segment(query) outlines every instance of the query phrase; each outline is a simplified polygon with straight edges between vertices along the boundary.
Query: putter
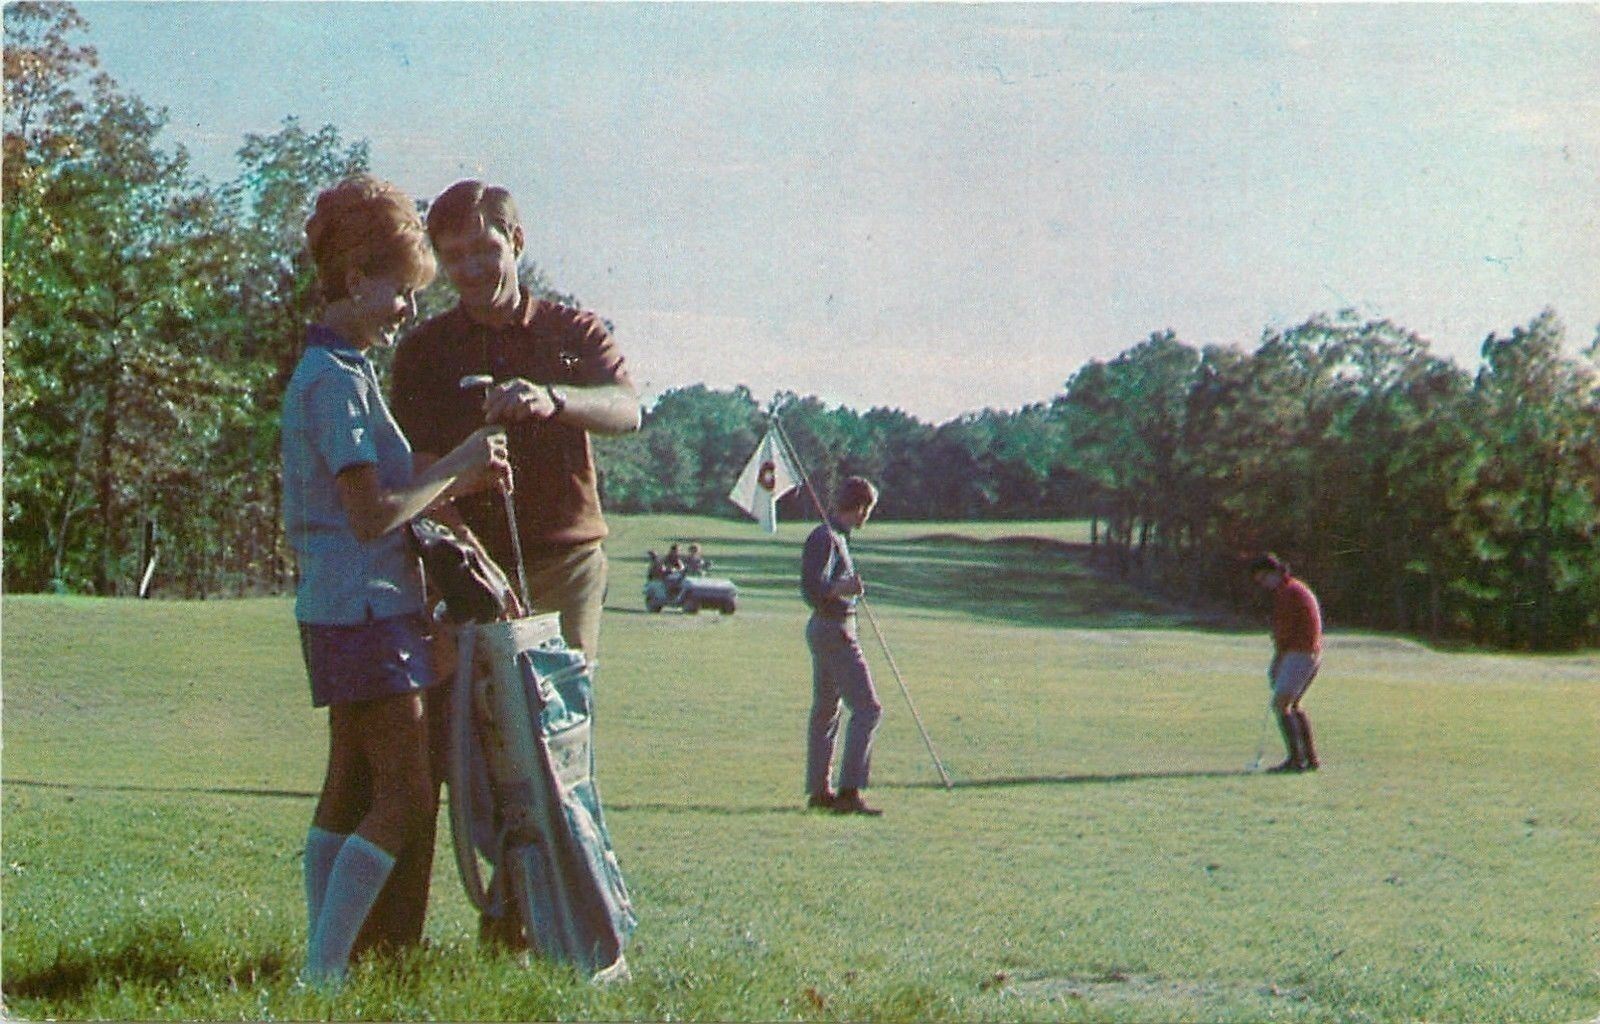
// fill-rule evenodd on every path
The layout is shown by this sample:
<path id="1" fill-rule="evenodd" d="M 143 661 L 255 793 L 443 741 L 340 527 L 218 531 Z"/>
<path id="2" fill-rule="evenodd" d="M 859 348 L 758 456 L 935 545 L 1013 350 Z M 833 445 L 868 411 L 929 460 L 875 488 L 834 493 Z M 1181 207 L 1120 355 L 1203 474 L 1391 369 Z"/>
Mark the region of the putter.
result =
<path id="1" fill-rule="evenodd" d="M 501 491 L 512 544 L 524 614 L 531 614 L 532 606 L 520 540 L 520 536 L 511 491 L 503 487 Z M 458 383 L 460 390 L 470 390 L 492 386 L 495 382 L 493 376 L 480 374 L 463 376 Z"/>

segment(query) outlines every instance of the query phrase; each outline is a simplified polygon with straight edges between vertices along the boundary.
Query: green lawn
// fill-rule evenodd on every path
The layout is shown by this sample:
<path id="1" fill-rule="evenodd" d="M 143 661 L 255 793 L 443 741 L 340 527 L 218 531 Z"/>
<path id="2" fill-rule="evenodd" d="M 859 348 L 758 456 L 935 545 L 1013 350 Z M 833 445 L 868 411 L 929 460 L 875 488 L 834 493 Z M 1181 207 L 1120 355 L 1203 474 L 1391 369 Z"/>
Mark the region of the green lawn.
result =
<path id="1" fill-rule="evenodd" d="M 7 596 L 3 605 L 3 991 L 7 1018 L 1282 1021 L 1578 1021 L 1600 1014 L 1596 913 L 1600 658 L 1437 653 L 1406 639 L 1335 632 L 1310 699 L 1326 769 L 1301 778 L 1249 774 L 1266 702 L 1264 632 L 1195 628 L 1185 612 L 1088 576 L 1052 541 L 1084 539 L 1083 524 L 870 524 L 855 540 L 873 606 L 957 788 L 943 791 L 880 650 L 868 647 L 887 712 L 876 749 L 874 798 L 883 819 L 845 819 L 801 812 L 800 763 L 810 680 L 794 573 L 805 524 L 786 524 L 775 539 L 728 521 L 645 517 L 616 519 L 600 687 L 599 769 L 608 817 L 642 922 L 629 953 L 634 981 L 596 990 L 561 970 L 481 953 L 442 828 L 427 948 L 399 962 L 365 962 L 332 1000 L 294 987 L 304 936 L 299 853 L 326 752 L 323 717 L 309 708 L 289 599 L 180 603 Z M 645 550 L 696 539 L 742 590 L 737 615 L 645 614 L 639 594 Z"/>

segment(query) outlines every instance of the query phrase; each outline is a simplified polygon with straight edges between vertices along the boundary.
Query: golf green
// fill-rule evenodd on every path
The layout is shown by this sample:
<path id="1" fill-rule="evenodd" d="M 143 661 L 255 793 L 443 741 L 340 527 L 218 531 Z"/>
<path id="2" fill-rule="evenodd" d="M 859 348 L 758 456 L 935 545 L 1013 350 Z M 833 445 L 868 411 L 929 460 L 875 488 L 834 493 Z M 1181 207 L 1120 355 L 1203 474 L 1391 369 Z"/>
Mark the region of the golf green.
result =
<path id="1" fill-rule="evenodd" d="M 802 810 L 801 764 L 810 679 L 795 572 L 804 524 L 786 524 L 774 539 L 747 525 L 707 519 L 617 516 L 598 685 L 598 771 L 608 819 L 640 917 L 628 984 L 595 989 L 562 969 L 481 951 L 442 826 L 426 947 L 395 961 L 364 961 L 336 997 L 296 986 L 305 934 L 299 856 L 325 757 L 325 720 L 310 708 L 289 598 L 178 602 L 11 596 L 3 601 L 3 986 L 6 1015 L 32 1019 L 390 1019 L 1322 1021 L 1573 1021 L 1600 1008 L 1594 894 L 1600 657 L 1441 652 L 1404 638 L 1330 630 L 1323 672 L 1306 699 L 1326 767 L 1313 775 L 1251 774 L 1267 698 L 1265 609 L 1251 622 L 1177 607 L 1092 575 L 1068 543 L 1083 539 L 1082 524 L 871 524 L 854 540 L 872 608 L 954 786 L 944 789 L 873 633 L 863 636 L 885 710 L 869 794 L 883 818 L 842 817 Z M 641 597 L 645 549 L 694 539 L 741 592 L 736 615 L 646 613 Z"/>

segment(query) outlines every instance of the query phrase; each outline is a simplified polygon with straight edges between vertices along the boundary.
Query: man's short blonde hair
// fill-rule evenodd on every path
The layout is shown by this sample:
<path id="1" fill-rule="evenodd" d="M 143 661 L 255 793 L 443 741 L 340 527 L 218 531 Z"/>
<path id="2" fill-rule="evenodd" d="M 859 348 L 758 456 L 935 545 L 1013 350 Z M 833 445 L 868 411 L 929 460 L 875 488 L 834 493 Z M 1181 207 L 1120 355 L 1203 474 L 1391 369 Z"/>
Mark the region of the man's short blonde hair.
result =
<path id="1" fill-rule="evenodd" d="M 437 265 L 414 200 L 391 183 L 363 173 L 345 180 L 320 193 L 305 228 L 308 247 L 316 269 L 321 295 L 329 302 L 346 297 L 348 275 L 352 270 L 369 275 L 393 274 L 402 285 L 420 290 L 434 279 Z"/>

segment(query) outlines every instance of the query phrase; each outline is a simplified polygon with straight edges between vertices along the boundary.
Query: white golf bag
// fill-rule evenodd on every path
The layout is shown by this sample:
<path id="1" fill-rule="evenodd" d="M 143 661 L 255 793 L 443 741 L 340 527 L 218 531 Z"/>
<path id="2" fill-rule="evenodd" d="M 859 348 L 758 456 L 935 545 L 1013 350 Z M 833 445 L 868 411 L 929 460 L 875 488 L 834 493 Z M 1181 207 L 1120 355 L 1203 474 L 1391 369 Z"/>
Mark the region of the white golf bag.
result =
<path id="1" fill-rule="evenodd" d="M 570 963 L 600 981 L 627 976 L 623 946 L 637 923 L 603 818 L 593 772 L 591 668 L 581 651 L 568 648 L 560 635 L 558 615 L 546 614 L 500 621 L 462 624 L 457 636 L 458 662 L 451 712 L 450 800 L 452 832 L 458 867 L 469 898 L 481 912 L 517 915 L 530 946 L 541 956 Z M 492 887 L 484 885 L 478 862 L 480 852 L 495 868 Z"/>
<path id="2" fill-rule="evenodd" d="M 543 957 L 570 963 L 599 982 L 628 976 L 623 949 L 637 922 L 604 822 L 595 780 L 592 739 L 593 669 L 581 651 L 568 648 L 560 633 L 558 614 L 519 615 L 532 606 L 511 491 L 502 492 L 520 589 L 519 605 L 502 570 L 477 545 L 464 543 L 437 523 L 419 519 L 409 526 L 413 546 L 459 628 L 456 638 L 458 660 L 452 697 L 449 775 L 452 834 L 457 863 L 469 899 L 480 911 L 497 917 L 514 913 L 531 948 Z M 492 885 L 485 887 L 477 860 L 480 853 L 495 867 Z M 474 388 L 494 382 L 491 377 L 465 377 L 460 386 Z"/>

